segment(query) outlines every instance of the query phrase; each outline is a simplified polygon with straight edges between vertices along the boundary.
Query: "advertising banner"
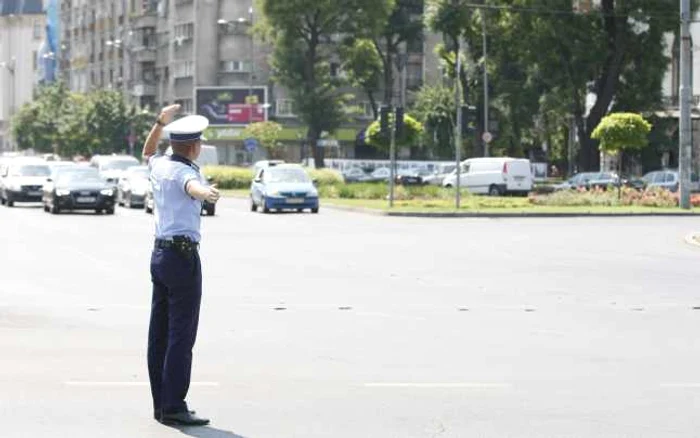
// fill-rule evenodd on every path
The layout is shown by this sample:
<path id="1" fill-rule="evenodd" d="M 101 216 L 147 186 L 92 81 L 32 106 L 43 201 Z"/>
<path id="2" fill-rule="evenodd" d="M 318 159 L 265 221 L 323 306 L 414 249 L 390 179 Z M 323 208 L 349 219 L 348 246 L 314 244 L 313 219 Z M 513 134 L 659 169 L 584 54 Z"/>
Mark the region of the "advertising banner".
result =
<path id="1" fill-rule="evenodd" d="M 196 112 L 209 120 L 211 126 L 239 126 L 267 120 L 267 87 L 252 87 L 253 95 L 249 97 L 250 87 L 198 87 L 195 91 Z"/>

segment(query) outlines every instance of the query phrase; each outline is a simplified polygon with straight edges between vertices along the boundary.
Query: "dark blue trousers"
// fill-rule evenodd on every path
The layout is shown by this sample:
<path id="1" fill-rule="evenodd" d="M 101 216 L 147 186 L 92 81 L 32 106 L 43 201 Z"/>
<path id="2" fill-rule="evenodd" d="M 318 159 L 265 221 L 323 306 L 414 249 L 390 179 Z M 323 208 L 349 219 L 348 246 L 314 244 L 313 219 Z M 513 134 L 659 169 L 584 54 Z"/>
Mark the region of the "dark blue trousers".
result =
<path id="1" fill-rule="evenodd" d="M 176 413 L 188 410 L 185 400 L 190 385 L 192 358 L 192 349 L 196 340 L 202 291 L 201 261 L 197 252 L 185 253 L 173 248 L 153 250 L 150 269 L 153 286 L 152 304 L 148 340 L 148 365 L 151 391 L 155 410 L 161 410 L 165 413 Z"/>

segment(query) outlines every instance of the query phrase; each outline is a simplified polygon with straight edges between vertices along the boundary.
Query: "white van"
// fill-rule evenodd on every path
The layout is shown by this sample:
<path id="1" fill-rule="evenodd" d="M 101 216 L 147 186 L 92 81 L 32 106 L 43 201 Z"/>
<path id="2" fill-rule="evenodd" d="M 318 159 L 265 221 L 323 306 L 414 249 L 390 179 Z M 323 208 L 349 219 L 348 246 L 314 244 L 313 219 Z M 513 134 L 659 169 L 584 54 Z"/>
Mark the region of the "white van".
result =
<path id="1" fill-rule="evenodd" d="M 487 194 L 491 196 L 498 196 L 508 194 L 516 194 L 527 195 L 533 188 L 533 178 L 529 159 L 519 159 L 507 157 L 495 157 L 493 158 L 474 158 L 465 160 L 461 163 L 460 186 L 475 194 Z M 443 187 L 450 188 L 456 186 L 456 171 L 454 171 L 443 180 Z"/>

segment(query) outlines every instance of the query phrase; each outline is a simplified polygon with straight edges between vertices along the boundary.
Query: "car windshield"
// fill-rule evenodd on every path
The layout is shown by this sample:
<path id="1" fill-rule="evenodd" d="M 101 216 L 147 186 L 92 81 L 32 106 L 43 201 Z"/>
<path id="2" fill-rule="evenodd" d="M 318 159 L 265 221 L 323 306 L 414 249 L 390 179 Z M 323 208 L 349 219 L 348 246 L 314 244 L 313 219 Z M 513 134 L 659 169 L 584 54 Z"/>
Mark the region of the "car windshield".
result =
<path id="1" fill-rule="evenodd" d="M 301 169 L 288 169 L 277 168 L 273 169 L 269 169 L 266 173 L 266 182 L 273 183 L 306 183 L 310 181 L 306 173 Z"/>
<path id="2" fill-rule="evenodd" d="M 56 179 L 56 183 L 61 184 L 68 184 L 74 182 L 104 182 L 97 171 L 93 169 L 71 169 L 69 170 L 61 171 L 57 173 Z"/>
<path id="3" fill-rule="evenodd" d="M 106 162 L 101 166 L 102 170 L 125 170 L 138 164 L 137 162 L 130 160 L 111 160 Z"/>
<path id="4" fill-rule="evenodd" d="M 13 176 L 32 177 L 44 177 L 50 175 L 50 168 L 46 165 L 42 165 L 24 165 L 15 167 L 12 173 Z"/>

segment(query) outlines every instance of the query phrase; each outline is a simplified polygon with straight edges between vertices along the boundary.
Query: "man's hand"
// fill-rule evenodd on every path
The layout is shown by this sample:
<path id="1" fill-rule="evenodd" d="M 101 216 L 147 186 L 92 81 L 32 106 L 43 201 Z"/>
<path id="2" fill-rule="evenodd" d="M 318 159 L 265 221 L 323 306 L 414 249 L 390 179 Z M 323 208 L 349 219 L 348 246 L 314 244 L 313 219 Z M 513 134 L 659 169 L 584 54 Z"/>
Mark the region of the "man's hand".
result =
<path id="1" fill-rule="evenodd" d="M 215 203 L 219 200 L 220 196 L 220 193 L 218 189 L 216 189 L 216 185 L 212 185 L 207 187 L 208 191 L 205 200 L 210 203 Z"/>
<path id="2" fill-rule="evenodd" d="M 158 119 L 160 123 L 155 123 L 150 132 L 144 144 L 142 154 L 144 160 L 147 160 L 157 152 L 157 145 L 161 136 L 163 126 L 169 124 L 176 113 L 180 110 L 181 106 L 178 103 L 173 105 L 170 105 L 162 109 Z"/>
<path id="3" fill-rule="evenodd" d="M 166 107 L 162 109 L 160 114 L 158 118 L 161 122 L 166 125 L 170 123 L 175 115 L 180 109 L 181 105 L 177 104 L 173 104 Z"/>

